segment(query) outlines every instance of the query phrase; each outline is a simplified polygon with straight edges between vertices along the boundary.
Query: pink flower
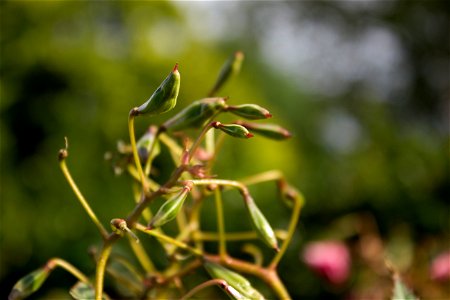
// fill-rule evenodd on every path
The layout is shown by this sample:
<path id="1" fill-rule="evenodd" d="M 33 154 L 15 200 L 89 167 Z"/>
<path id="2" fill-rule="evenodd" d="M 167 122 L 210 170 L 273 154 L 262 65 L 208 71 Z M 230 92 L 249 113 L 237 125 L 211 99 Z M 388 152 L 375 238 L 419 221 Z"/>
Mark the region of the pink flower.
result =
<path id="1" fill-rule="evenodd" d="M 322 241 L 320 242 L 314 242 L 307 245 L 303 253 L 303 259 L 307 266 L 328 280 L 330 283 L 338 285 L 344 283 L 349 276 L 351 260 L 348 248 L 344 243 L 336 241 Z"/>
<path id="2" fill-rule="evenodd" d="M 430 276 L 433 280 L 440 281 L 445 281 L 450 279 L 450 251 L 447 251 L 442 253 L 436 257 L 434 259 L 431 264 L 429 272 L 430 272 Z"/>

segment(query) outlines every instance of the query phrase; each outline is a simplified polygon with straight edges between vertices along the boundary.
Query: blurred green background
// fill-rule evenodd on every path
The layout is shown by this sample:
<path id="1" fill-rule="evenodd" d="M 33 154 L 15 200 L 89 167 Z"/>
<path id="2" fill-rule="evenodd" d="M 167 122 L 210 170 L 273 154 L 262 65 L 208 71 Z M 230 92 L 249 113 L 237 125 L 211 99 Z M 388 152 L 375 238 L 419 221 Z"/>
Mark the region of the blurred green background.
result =
<path id="1" fill-rule="evenodd" d="M 0 5 L 1 39 L 0 68 L 1 229 L 0 296 L 5 299 L 16 280 L 55 256 L 68 260 L 91 275 L 94 267 L 87 253 L 88 248 L 99 243 L 98 235 L 60 173 L 56 157 L 67 135 L 70 145 L 69 167 L 79 186 L 104 224 L 114 217 L 124 216 L 133 208 L 130 179 L 115 176 L 102 155 L 116 147 L 117 139 L 127 140 L 127 116 L 130 109 L 146 100 L 175 64 L 179 62 L 182 81 L 179 102 L 172 115 L 192 101 L 204 97 L 212 85 L 222 64 L 234 50 L 242 50 L 246 56 L 241 74 L 225 87 L 221 94 L 230 97 L 229 103 L 256 103 L 268 108 L 274 116 L 272 120 L 291 130 L 295 136 L 287 142 L 279 143 L 256 138 L 246 141 L 227 140 L 216 171 L 220 177 L 235 179 L 265 170 L 280 169 L 305 195 L 307 202 L 294 240 L 279 269 L 293 298 L 342 298 L 375 284 L 363 262 L 355 256 L 352 277 L 347 285 L 336 289 L 326 284 L 306 269 L 299 256 L 306 241 L 324 238 L 343 238 L 351 246 L 357 242 L 354 228 L 336 226 L 362 214 L 373 219 L 381 240 L 399 251 L 391 253 L 393 258 L 412 257 L 402 270 L 407 274 L 412 268 L 426 273 L 429 261 L 439 252 L 449 248 L 449 35 L 448 5 L 445 1 L 223 2 L 92 2 L 2 1 Z M 285 227 L 290 214 L 276 198 L 272 184 L 251 191 L 275 228 Z M 59 270 L 33 299 L 58 297 L 75 282 L 70 275 Z M 442 289 L 416 274 L 409 277 L 420 296 L 443 295 Z M 230 224 L 245 212 L 240 205 L 230 205 L 226 219 Z M 149 122 L 139 118 L 136 131 L 143 132 Z M 158 124 L 166 117 L 158 117 L 151 121 Z M 162 158 L 156 165 L 161 168 Z"/>

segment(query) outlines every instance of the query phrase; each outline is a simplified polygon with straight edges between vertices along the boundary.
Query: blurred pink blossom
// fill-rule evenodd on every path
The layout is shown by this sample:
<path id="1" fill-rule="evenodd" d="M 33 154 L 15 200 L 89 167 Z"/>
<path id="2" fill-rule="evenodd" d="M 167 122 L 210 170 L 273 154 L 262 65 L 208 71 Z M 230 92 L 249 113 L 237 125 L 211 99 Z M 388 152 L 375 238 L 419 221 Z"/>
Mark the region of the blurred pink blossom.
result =
<path id="1" fill-rule="evenodd" d="M 430 275 L 433 280 L 440 281 L 445 281 L 450 279 L 450 251 L 447 251 L 442 253 L 436 257 L 434 259 L 431 264 L 430 269 Z"/>
<path id="2" fill-rule="evenodd" d="M 328 280 L 330 283 L 338 285 L 346 281 L 349 276 L 351 260 L 348 248 L 344 243 L 336 241 L 322 241 L 320 242 L 315 242 L 307 244 L 303 253 L 303 259 L 307 266 Z"/>

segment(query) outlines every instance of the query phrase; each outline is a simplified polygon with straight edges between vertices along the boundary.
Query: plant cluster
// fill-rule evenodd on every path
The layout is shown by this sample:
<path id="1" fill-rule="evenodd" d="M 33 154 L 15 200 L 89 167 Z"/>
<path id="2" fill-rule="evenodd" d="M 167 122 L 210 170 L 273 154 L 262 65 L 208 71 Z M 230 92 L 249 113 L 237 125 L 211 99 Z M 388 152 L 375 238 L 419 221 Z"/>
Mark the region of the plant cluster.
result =
<path id="1" fill-rule="evenodd" d="M 80 203 L 99 231 L 103 242 L 101 249 L 94 254 L 96 265 L 95 277 L 91 279 L 69 263 L 59 258 L 52 258 L 42 267 L 19 280 L 10 293 L 9 300 L 24 298 L 39 289 L 54 268 L 61 267 L 74 275 L 79 280 L 69 292 L 74 299 L 109 299 L 104 290 L 104 276 L 110 276 L 116 284 L 115 293 L 135 299 L 189 298 L 201 290 L 211 286 L 218 286 L 233 299 L 265 299 L 264 295 L 244 276 L 256 277 L 263 281 L 279 299 L 290 299 L 289 294 L 278 274 L 277 267 L 292 239 L 304 201 L 300 192 L 289 184 L 281 172 L 276 170 L 265 172 L 240 180 L 218 178 L 211 173 L 224 139 L 228 137 L 247 139 L 257 135 L 276 140 L 283 140 L 292 136 L 287 130 L 275 124 L 254 122 L 272 117 L 268 110 L 256 104 L 230 105 L 227 98 L 215 96 L 221 87 L 233 76 L 239 72 L 244 56 L 238 51 L 223 65 L 216 82 L 207 97 L 193 102 L 177 114 L 158 126 L 150 125 L 148 129 L 140 138 L 136 140 L 134 125 L 137 118 L 164 114 L 175 107 L 180 87 L 180 75 L 177 64 L 146 102 L 130 111 L 128 121 L 130 144 L 119 143 L 116 169 L 127 173 L 133 178 L 135 206 L 127 215 L 114 217 L 110 222 L 110 230 L 104 227 L 74 181 L 66 163 L 69 154 L 67 138 L 65 148 L 59 151 L 59 162 L 61 170 Z M 276 182 L 280 197 L 292 213 L 287 230 L 274 230 L 250 193 L 248 186 L 270 181 Z M 253 231 L 227 232 L 225 223 L 222 194 L 230 190 L 237 190 L 247 210 L 247 215 L 253 226 Z M 253 244 L 246 249 L 253 254 L 254 262 L 230 256 L 226 245 L 231 241 L 248 241 L 259 239 L 274 252 L 264 265 L 261 250 Z M 160 152 L 161 142 L 168 149 L 176 167 L 168 179 L 163 182 L 152 171 L 152 162 Z M 145 249 L 140 241 L 145 236 L 155 237 L 169 259 L 169 264 L 163 269 L 155 266 L 155 254 Z M 200 216 L 204 202 L 214 198 L 217 232 L 204 232 L 200 223 Z M 119 255 L 111 254 L 116 242 L 127 237 L 131 249 L 140 265 L 136 266 Z M 203 267 L 212 278 L 186 291 L 182 280 L 197 269 Z M 230 123 L 222 123 L 218 117 L 224 113 L 232 114 L 243 119 Z M 169 234 L 164 227 L 168 222 L 175 222 L 178 229 L 176 234 Z M 164 202 L 154 214 L 148 206 L 157 199 L 164 199 Z M 213 253 L 205 251 L 204 242 L 217 242 L 217 251 Z M 186 131 L 198 133 L 195 138 L 190 138 Z"/>

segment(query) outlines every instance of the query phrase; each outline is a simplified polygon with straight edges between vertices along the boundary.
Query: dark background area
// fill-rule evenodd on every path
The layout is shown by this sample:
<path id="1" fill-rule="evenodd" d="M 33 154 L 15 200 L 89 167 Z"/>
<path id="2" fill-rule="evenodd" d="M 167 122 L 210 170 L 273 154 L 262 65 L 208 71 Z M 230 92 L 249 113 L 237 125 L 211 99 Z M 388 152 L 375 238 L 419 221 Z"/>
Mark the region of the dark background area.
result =
<path id="1" fill-rule="evenodd" d="M 17 279 L 56 256 L 69 261 L 87 273 L 93 274 L 94 266 L 87 253 L 88 248 L 101 242 L 94 228 L 80 207 L 58 168 L 57 152 L 64 144 L 63 136 L 69 137 L 70 148 L 69 167 L 80 188 L 104 224 L 113 218 L 126 215 L 132 208 L 132 196 L 129 178 L 115 177 L 103 154 L 115 148 L 117 140 L 127 140 L 127 116 L 130 109 L 146 100 L 175 63 L 179 63 L 182 80 L 179 102 L 172 115 L 194 100 L 202 98 L 211 87 L 221 65 L 234 50 L 242 50 L 246 56 L 241 74 L 225 87 L 221 94 L 230 97 L 229 103 L 256 103 L 268 108 L 274 116 L 273 121 L 291 130 L 295 137 L 282 143 L 253 138 L 247 142 L 227 140 L 216 169 L 219 177 L 235 179 L 266 170 L 279 169 L 304 193 L 307 201 L 293 242 L 279 269 L 293 298 L 316 299 L 339 299 L 355 295 L 368 295 L 374 286 L 388 292 L 390 287 L 384 274 L 373 271 L 355 250 L 360 238 L 354 225 L 355 220 L 372 220 L 378 236 L 385 246 L 383 255 L 396 263 L 418 295 L 425 299 L 449 296 L 448 286 L 432 282 L 427 276 L 429 262 L 439 253 L 449 249 L 449 36 L 448 3 L 444 1 L 223 2 L 54 2 L 2 1 L 0 5 L 1 39 L 0 68 L 1 233 L 0 290 L 4 299 Z M 319 239 L 343 239 L 353 249 L 354 259 L 350 281 L 338 289 L 326 284 L 305 267 L 299 256 L 306 242 Z M 289 214 L 275 198 L 276 193 L 271 184 L 251 191 L 275 228 L 286 226 Z M 57 270 L 33 299 L 68 297 L 66 290 L 74 283 L 73 277 Z M 227 220 L 237 220 L 244 208 L 229 204 Z M 149 123 L 139 119 L 136 130 L 142 133 Z M 159 124 L 166 117 L 158 117 L 150 121 Z M 156 162 L 163 169 L 165 155 Z M 205 227 L 213 221 L 205 217 Z"/>

